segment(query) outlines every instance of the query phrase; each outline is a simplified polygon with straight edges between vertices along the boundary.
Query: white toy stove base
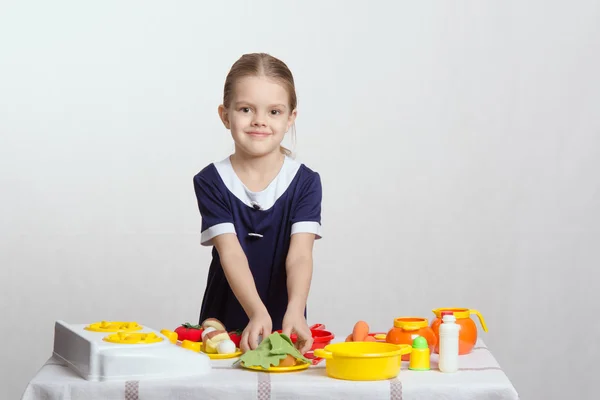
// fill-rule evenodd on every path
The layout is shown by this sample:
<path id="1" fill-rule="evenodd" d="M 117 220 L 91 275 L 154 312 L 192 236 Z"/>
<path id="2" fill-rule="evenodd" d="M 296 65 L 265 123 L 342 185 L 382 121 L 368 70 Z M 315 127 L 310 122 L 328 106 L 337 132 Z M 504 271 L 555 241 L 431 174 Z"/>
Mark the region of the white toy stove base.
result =
<path id="1" fill-rule="evenodd" d="M 54 347 L 53 354 L 58 358 L 66 362 L 69 367 L 86 380 L 97 381 L 192 377 L 205 375 L 211 371 L 210 359 L 207 355 L 186 349 L 170 342 L 168 338 L 157 331 L 143 326 L 141 330 L 131 333 L 154 333 L 158 336 L 163 338 L 162 342 L 146 344 L 124 344 L 107 342 L 102 339 L 113 333 L 91 331 L 84 329 L 88 324 L 68 324 L 63 321 L 56 321 L 55 326 Z"/>

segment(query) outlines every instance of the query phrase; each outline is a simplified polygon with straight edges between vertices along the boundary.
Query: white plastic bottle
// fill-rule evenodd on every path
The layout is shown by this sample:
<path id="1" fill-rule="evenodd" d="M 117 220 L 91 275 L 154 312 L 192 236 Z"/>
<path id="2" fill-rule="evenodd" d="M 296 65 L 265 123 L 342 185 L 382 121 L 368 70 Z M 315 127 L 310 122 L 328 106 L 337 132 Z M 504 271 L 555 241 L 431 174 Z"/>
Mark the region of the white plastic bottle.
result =
<path id="1" fill-rule="evenodd" d="M 459 345 L 459 336 L 460 326 L 455 323 L 456 319 L 452 312 L 444 312 L 442 316 L 442 322 L 439 327 L 439 370 L 444 373 L 452 373 L 458 371 Z"/>

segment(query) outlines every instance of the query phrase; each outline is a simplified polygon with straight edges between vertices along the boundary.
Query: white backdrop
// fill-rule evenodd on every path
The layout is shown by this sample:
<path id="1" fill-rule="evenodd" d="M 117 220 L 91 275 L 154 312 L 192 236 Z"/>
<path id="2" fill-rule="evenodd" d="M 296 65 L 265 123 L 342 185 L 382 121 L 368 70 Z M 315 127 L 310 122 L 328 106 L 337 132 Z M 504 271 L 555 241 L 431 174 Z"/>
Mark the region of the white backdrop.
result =
<path id="1" fill-rule="evenodd" d="M 232 63 L 244 52 L 265 51 L 283 59 L 296 75 L 299 101 L 297 158 L 321 173 L 324 187 L 323 222 L 325 235 L 315 249 L 315 274 L 309 301 L 309 323 L 319 322 L 344 336 L 358 319 L 366 319 L 375 330 L 388 330 L 394 317 L 408 315 L 432 316 L 431 309 L 450 305 L 481 310 L 491 331 L 483 336 L 524 399 L 591 399 L 594 391 L 586 377 L 597 371 L 600 300 L 592 300 L 592 288 L 598 288 L 600 201 L 600 4 L 596 1 L 469 1 L 420 2 L 346 1 L 161 2 L 3 1 L 0 6 L 0 274 L 2 351 L 0 378 L 0 398 L 15 399 L 52 350 L 54 320 L 84 323 L 105 319 L 135 320 L 159 329 L 197 320 L 211 251 L 198 245 L 200 223 L 191 177 L 209 162 L 225 157 L 234 148 L 217 115 L 225 76 Z"/>

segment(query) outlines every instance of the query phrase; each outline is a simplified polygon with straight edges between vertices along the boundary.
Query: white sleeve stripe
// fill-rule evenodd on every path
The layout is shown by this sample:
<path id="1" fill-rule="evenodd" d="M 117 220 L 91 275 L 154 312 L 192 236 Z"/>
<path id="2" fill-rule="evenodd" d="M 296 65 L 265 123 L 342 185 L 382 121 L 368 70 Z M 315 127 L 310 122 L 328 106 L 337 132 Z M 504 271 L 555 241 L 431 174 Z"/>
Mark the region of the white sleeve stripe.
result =
<path id="1" fill-rule="evenodd" d="M 292 225 L 291 230 L 291 235 L 298 233 L 312 233 L 316 235 L 316 239 L 320 239 L 322 236 L 322 228 L 320 223 L 313 221 L 300 221 L 302 222 L 297 222 Z"/>
<path id="2" fill-rule="evenodd" d="M 207 246 L 212 246 L 212 239 L 217 236 L 227 233 L 236 233 L 234 223 L 222 223 L 211 226 L 201 233 L 201 244 Z"/>

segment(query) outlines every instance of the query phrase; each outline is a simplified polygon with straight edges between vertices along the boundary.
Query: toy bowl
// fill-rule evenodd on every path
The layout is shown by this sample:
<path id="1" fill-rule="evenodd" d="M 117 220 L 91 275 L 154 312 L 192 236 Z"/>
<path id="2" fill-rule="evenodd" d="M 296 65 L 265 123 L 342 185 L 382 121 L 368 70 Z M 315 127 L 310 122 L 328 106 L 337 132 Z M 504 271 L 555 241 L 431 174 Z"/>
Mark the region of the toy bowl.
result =
<path id="1" fill-rule="evenodd" d="M 311 332 L 313 339 L 313 344 L 311 347 L 311 352 L 317 349 L 321 349 L 330 344 L 335 337 L 333 333 L 324 329 L 325 325 L 321 324 L 317 324 L 310 327 Z M 290 337 L 293 343 L 297 343 L 298 338 L 296 334 L 292 334 Z M 282 330 L 278 330 L 277 333 L 282 333 Z"/>

